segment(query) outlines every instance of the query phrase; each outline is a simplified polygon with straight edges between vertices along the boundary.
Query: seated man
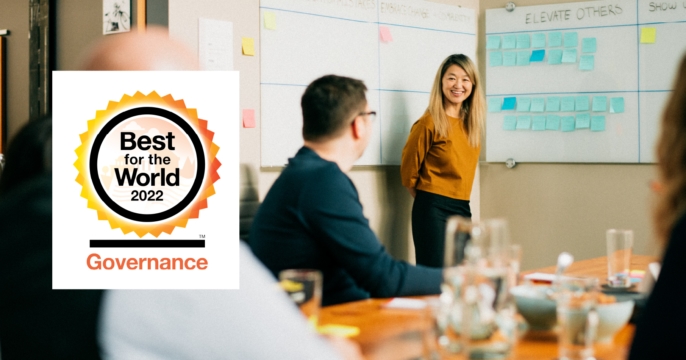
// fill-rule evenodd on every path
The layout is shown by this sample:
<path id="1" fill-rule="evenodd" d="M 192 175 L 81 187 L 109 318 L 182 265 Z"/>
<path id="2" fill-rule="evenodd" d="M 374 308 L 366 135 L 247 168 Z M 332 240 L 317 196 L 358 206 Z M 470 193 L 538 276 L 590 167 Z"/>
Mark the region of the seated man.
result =
<path id="1" fill-rule="evenodd" d="M 323 306 L 375 297 L 387 297 L 432 294 L 439 293 L 443 270 L 410 265 L 394 259 L 387 253 L 370 228 L 367 220 L 364 216 L 355 186 L 345 173 L 350 170 L 353 164 L 363 153 L 372 134 L 372 123 L 375 113 L 370 111 L 365 96 L 366 86 L 359 80 L 331 75 L 316 80 L 308 86 L 301 100 L 304 144 L 273 185 L 257 213 L 251 229 L 250 243 L 256 256 L 276 275 L 282 270 L 292 268 L 306 268 L 319 269 L 323 275 Z"/>

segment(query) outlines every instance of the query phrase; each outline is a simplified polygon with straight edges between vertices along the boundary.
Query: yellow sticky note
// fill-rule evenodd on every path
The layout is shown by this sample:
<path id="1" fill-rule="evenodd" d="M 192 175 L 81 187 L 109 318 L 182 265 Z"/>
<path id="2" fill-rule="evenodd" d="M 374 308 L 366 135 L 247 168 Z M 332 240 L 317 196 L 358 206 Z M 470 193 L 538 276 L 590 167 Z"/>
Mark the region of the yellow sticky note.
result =
<path id="1" fill-rule="evenodd" d="M 642 28 L 641 31 L 640 43 L 644 43 L 649 44 L 655 43 L 656 37 L 656 28 Z"/>
<path id="2" fill-rule="evenodd" d="M 264 25 L 266 29 L 272 30 L 276 30 L 276 17 L 275 13 L 271 12 L 264 12 Z"/>
<path id="3" fill-rule="evenodd" d="M 353 337 L 359 335 L 360 331 L 359 327 L 345 325 L 331 324 L 320 326 L 316 329 L 321 334 L 326 335 L 330 335 L 342 337 Z"/>
<path id="4" fill-rule="evenodd" d="M 249 38 L 243 37 L 242 40 L 242 51 L 243 55 L 252 56 L 254 56 L 255 53 L 254 48 L 254 40 L 253 38 Z"/>

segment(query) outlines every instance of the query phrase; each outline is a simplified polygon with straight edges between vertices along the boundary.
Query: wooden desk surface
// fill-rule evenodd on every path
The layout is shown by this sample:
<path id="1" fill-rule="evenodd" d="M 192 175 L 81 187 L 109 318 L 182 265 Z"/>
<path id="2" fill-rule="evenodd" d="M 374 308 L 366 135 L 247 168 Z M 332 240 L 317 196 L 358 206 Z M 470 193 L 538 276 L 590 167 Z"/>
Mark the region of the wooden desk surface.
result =
<path id="1" fill-rule="evenodd" d="M 381 307 L 390 299 L 369 299 L 323 308 L 320 315 L 320 324 L 338 324 L 355 326 L 360 329 L 360 334 L 352 339 L 360 345 L 365 356 L 369 359 L 393 360 L 398 359 L 415 359 L 421 357 L 428 345 L 427 330 L 432 325 L 428 311 L 389 309 Z M 542 360 L 550 360 L 557 357 L 557 339 L 556 334 L 552 332 L 527 332 L 515 345 L 511 359 Z M 595 344 L 596 357 L 603 360 L 615 360 L 626 359 L 628 347 L 633 337 L 634 325 L 627 325 L 615 337 L 611 344 Z M 576 276 L 587 276 L 598 277 L 602 283 L 606 276 L 607 270 L 606 257 L 602 257 L 575 262 L 565 274 Z M 655 257 L 635 255 L 632 258 L 632 269 L 644 270 L 651 261 L 655 261 Z M 554 273 L 555 266 L 524 272 L 523 274 L 534 272 Z M 453 359 L 463 359 L 457 356 Z"/>

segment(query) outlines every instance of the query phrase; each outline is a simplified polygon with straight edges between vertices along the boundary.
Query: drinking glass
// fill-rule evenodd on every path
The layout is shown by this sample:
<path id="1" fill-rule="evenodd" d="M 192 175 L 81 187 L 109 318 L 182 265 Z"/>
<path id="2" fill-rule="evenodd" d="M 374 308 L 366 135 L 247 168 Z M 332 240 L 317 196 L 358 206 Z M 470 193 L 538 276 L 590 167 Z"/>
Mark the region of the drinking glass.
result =
<path id="1" fill-rule="evenodd" d="M 589 360 L 594 359 L 593 341 L 597 328 L 599 319 L 595 309 L 598 291 L 598 280 L 594 278 L 574 278 L 564 277 L 559 280 L 555 295 L 557 306 L 557 319 L 559 327 L 558 348 L 560 360 Z"/>
<path id="2" fill-rule="evenodd" d="M 616 288 L 627 288 L 631 286 L 630 271 L 633 242 L 633 230 L 608 229 L 606 234 L 608 269 L 608 286 Z"/>
<path id="3" fill-rule="evenodd" d="M 322 286 L 322 276 L 320 271 L 309 269 L 290 269 L 279 272 L 279 279 L 281 287 L 286 291 L 291 299 L 297 304 L 301 311 L 307 319 L 313 329 L 317 329 L 319 312 L 321 306 Z"/>

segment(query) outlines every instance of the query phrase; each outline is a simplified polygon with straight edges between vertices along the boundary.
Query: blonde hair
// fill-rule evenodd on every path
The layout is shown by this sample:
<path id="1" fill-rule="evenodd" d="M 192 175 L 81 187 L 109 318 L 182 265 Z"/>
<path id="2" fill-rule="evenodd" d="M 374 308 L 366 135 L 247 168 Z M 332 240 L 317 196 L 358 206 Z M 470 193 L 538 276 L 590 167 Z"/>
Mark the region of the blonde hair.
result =
<path id="1" fill-rule="evenodd" d="M 429 104 L 426 111 L 432 116 L 435 130 L 439 136 L 447 137 L 450 131 L 450 124 L 444 108 L 444 97 L 442 89 L 442 79 L 450 66 L 456 65 L 463 69 L 466 73 L 473 85 L 471 95 L 462 103 L 461 112 L 464 128 L 467 135 L 470 146 L 474 147 L 478 147 L 480 143 L 485 121 L 485 107 L 486 101 L 481 86 L 479 75 L 473 62 L 466 56 L 462 54 L 454 54 L 447 57 L 443 62 L 437 71 L 430 95 Z"/>

